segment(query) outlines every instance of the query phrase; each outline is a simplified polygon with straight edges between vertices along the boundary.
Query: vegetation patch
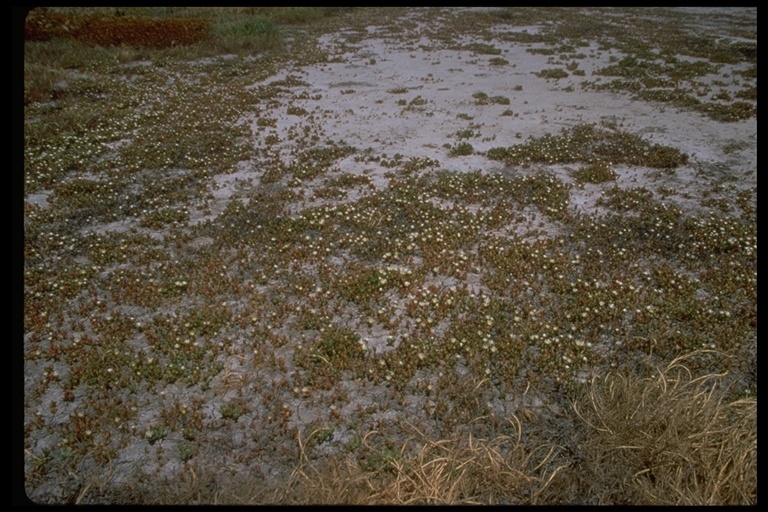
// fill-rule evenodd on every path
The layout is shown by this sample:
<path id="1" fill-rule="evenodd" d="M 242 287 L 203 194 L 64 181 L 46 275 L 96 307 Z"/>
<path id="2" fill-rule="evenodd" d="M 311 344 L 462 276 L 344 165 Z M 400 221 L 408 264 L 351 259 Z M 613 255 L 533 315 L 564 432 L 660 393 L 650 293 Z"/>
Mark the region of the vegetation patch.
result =
<path id="1" fill-rule="evenodd" d="M 560 68 L 550 68 L 546 69 L 533 73 L 542 78 L 558 80 L 564 78 L 568 77 L 570 75 L 566 71 Z"/>
<path id="2" fill-rule="evenodd" d="M 478 54 L 487 55 L 497 55 L 501 54 L 501 50 L 491 45 L 486 44 L 482 43 L 475 43 L 468 45 L 464 48 Z"/>
<path id="3" fill-rule="evenodd" d="M 474 153 L 474 149 L 471 143 L 463 142 L 450 147 L 450 156 L 465 156 L 470 155 Z"/>
<path id="4" fill-rule="evenodd" d="M 42 503 L 219 504 L 755 504 L 756 498 L 757 191 L 751 152 L 756 83 L 756 22 L 749 10 L 712 18 L 713 33 L 692 26 L 690 13 L 675 10 L 514 8 L 494 10 L 379 8 L 179 7 L 51 8 L 31 14 L 25 43 L 24 134 L 23 480 L 28 497 Z M 609 68 L 590 82 L 575 78 L 568 87 L 648 97 L 679 135 L 683 120 L 672 108 L 711 113 L 689 125 L 742 119 L 701 143 L 729 157 L 718 165 L 635 131 L 632 114 L 545 132 L 578 112 L 536 121 L 543 106 L 512 82 L 516 100 L 483 92 L 444 95 L 439 72 L 345 95 L 316 93 L 315 73 L 390 72 L 391 51 L 417 65 L 426 52 L 450 50 L 477 89 L 495 87 L 478 71 L 520 45 L 547 50 L 526 58 L 576 74 L 602 61 Z M 72 37 L 91 20 L 108 27 L 167 20 L 201 21 L 208 29 L 201 41 L 164 46 L 94 43 Z M 449 143 L 441 146 L 429 138 L 431 117 Z M 363 53 L 370 36 L 383 43 L 382 56 Z M 352 123 L 363 122 L 354 145 L 343 140 Z M 153 28 L 146 41 L 163 39 Z"/>
<path id="5" fill-rule="evenodd" d="M 552 164 L 556 163 L 565 164 L 580 162 L 591 163 L 609 162 L 615 164 L 620 163 L 658 168 L 674 168 L 685 164 L 688 160 L 687 155 L 672 147 L 649 143 L 638 136 L 627 133 L 602 130 L 593 125 L 580 125 L 575 127 L 563 129 L 560 135 L 546 135 L 518 145 L 492 148 L 487 151 L 488 158 L 503 161 L 510 165 L 520 165 L 533 162 Z"/>
<path id="6" fill-rule="evenodd" d="M 572 173 L 573 177 L 579 182 L 584 183 L 602 183 L 616 179 L 618 175 L 607 163 L 594 163 L 589 165 L 580 167 Z"/>

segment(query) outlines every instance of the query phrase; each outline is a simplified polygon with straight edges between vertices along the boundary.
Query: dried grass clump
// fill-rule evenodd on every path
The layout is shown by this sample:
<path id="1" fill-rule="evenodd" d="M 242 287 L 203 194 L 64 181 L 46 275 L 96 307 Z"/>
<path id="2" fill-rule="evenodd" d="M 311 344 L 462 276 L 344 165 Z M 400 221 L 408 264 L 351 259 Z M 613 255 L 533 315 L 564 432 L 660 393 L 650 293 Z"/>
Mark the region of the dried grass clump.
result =
<path id="1" fill-rule="evenodd" d="M 593 381 L 585 406 L 573 408 L 590 430 L 582 449 L 591 471 L 585 477 L 591 479 L 592 490 L 601 504 L 743 505 L 756 503 L 756 399 L 741 399 L 728 402 L 722 374 L 710 374 L 694 377 L 685 363 L 694 353 L 674 360 L 656 375 L 641 378 L 613 373 Z"/>
<path id="2" fill-rule="evenodd" d="M 551 464 L 559 447 L 546 444 L 530 450 L 521 443 L 522 426 L 515 416 L 510 423 L 516 432 L 516 436 L 499 436 L 490 440 L 476 438 L 470 433 L 466 435 L 458 434 L 448 439 L 432 440 L 413 427 L 416 434 L 400 446 L 398 457 L 393 457 L 387 467 L 379 471 L 363 471 L 355 460 L 336 461 L 321 469 L 311 466 L 302 449 L 302 463 L 295 469 L 290 484 L 276 502 L 283 504 L 377 504 L 400 505 L 429 504 L 433 505 L 460 504 L 520 504 L 537 503 L 538 497 L 556 477 L 562 468 Z M 415 450 L 410 450 L 408 444 L 418 442 L 421 446 Z M 299 446 L 307 445 L 300 440 Z"/>

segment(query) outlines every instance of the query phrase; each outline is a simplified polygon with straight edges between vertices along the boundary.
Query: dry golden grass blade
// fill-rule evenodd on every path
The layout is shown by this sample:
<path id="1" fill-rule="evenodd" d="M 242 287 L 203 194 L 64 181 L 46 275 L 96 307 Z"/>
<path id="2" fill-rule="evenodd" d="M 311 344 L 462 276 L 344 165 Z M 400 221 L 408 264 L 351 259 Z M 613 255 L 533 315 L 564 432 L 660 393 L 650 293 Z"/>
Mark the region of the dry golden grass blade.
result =
<path id="1" fill-rule="evenodd" d="M 557 447 L 555 446 L 550 446 L 547 455 L 542 458 L 540 462 L 533 468 L 531 472 L 534 473 L 546 465 L 553 453 Z M 540 448 L 544 448 L 544 446 L 540 446 L 533 450 L 529 456 L 529 458 L 532 457 L 535 452 Z"/>
<path id="2" fill-rule="evenodd" d="M 485 378 L 478 382 L 475 387 L 473 391 L 476 392 L 482 384 L 489 381 L 491 379 Z"/>
<path id="3" fill-rule="evenodd" d="M 575 404 L 574 411 L 592 432 L 586 444 L 588 454 L 597 473 L 605 462 L 610 460 L 613 478 L 621 478 L 621 468 L 633 476 L 625 492 L 647 504 L 747 504 L 754 500 L 751 490 L 756 473 L 752 464 L 756 451 L 756 437 L 754 401 L 742 400 L 726 403 L 727 390 L 722 385 L 726 371 L 695 376 L 686 363 L 694 354 L 678 358 L 664 368 L 658 368 L 658 375 L 650 379 L 608 374 L 601 384 L 594 381 L 587 398 L 588 408 L 582 409 Z M 600 485 L 610 486 L 610 479 Z M 623 485 L 613 481 L 615 487 Z"/>
<path id="4" fill-rule="evenodd" d="M 79 505 L 91 487 L 91 482 L 87 482 L 79 492 L 74 502 L 75 505 Z"/>
<path id="5" fill-rule="evenodd" d="M 564 469 L 567 466 L 558 466 L 550 475 L 544 483 L 538 490 L 533 493 L 531 500 L 532 504 L 536 505 L 539 497 L 547 488 L 560 471 Z"/>
<path id="6" fill-rule="evenodd" d="M 369 436 L 378 434 L 379 432 L 375 430 L 372 430 L 367 433 L 363 436 L 361 440 L 361 444 L 370 450 L 370 446 L 368 444 L 367 440 Z"/>

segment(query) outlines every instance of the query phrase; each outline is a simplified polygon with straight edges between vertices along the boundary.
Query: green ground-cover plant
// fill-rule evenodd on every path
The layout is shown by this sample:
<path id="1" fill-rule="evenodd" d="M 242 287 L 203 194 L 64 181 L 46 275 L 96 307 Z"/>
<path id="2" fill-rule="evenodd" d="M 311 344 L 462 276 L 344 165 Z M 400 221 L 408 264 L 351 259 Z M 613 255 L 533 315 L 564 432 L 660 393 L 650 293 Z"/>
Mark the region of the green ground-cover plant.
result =
<path id="1" fill-rule="evenodd" d="M 474 43 L 467 46 L 466 49 L 470 50 L 478 54 L 489 55 L 497 55 L 501 53 L 501 50 L 491 45 L 480 43 Z"/>
<path id="2" fill-rule="evenodd" d="M 546 135 L 515 146 L 490 148 L 487 152 L 488 157 L 495 160 L 502 160 L 511 165 L 519 165 L 528 162 L 550 163 L 570 163 L 583 162 L 587 163 L 610 162 L 614 164 L 621 163 L 659 168 L 673 168 L 685 164 L 688 159 L 687 155 L 674 148 L 657 144 L 650 144 L 638 136 L 624 132 L 602 130 L 593 125 L 580 125 L 575 127 L 563 129 L 560 135 Z"/>
<path id="3" fill-rule="evenodd" d="M 281 34 L 279 29 L 270 19 L 263 16 L 252 15 L 242 19 L 232 20 L 222 20 L 212 26 L 212 31 L 217 40 L 226 47 L 238 49 L 248 47 L 256 49 L 263 49 L 281 46 Z"/>
<path id="4" fill-rule="evenodd" d="M 613 62 L 595 71 L 594 75 L 613 76 L 624 78 L 606 83 L 591 82 L 582 85 L 599 89 L 624 90 L 647 100 L 669 102 L 678 107 L 691 108 L 719 121 L 731 122 L 755 116 L 755 110 L 746 106 L 732 106 L 717 98 L 700 99 L 689 89 L 698 77 L 718 75 L 723 64 L 752 63 L 756 55 L 753 43 L 737 41 L 711 34 L 693 34 L 681 28 L 679 12 L 666 11 L 664 19 L 642 16 L 639 11 L 626 11 L 627 16 L 610 19 L 589 16 L 573 11 L 561 10 L 533 9 L 524 14 L 499 9 L 495 15 L 493 23 L 506 24 L 513 20 L 523 20 L 535 24 L 533 12 L 561 20 L 535 34 L 520 32 L 506 34 L 505 39 L 527 43 L 538 43 L 536 47 L 525 49 L 532 54 L 555 56 L 581 46 L 588 46 L 590 40 L 597 42 L 603 48 L 614 47 L 623 53 L 623 57 L 612 57 Z M 568 74 L 559 68 L 538 72 L 545 78 L 563 78 Z M 755 34 L 755 27 L 746 22 L 744 26 L 746 33 Z M 563 48 L 563 41 L 573 42 L 572 48 Z M 673 88 L 673 91 L 656 90 L 656 88 Z"/>
<path id="5" fill-rule="evenodd" d="M 469 430 L 438 440 L 411 425 L 407 442 L 395 443 L 377 436 L 375 430 L 363 435 L 355 458 L 313 460 L 316 448 L 327 441 L 330 428 L 319 428 L 296 438 L 299 462 L 287 483 L 276 490 L 251 477 L 221 478 L 216 471 L 200 467 L 196 479 L 176 486 L 165 485 L 170 491 L 161 502 L 184 503 L 385 504 L 592 504 L 666 504 L 689 505 L 735 504 L 753 501 L 756 497 L 756 401 L 727 397 L 723 375 L 692 371 L 692 355 L 674 361 L 651 376 L 628 370 L 614 372 L 594 381 L 592 387 L 578 392 L 568 408 L 573 416 L 571 437 L 586 435 L 583 454 L 577 458 L 569 451 L 576 442 L 551 438 L 547 433 L 548 424 L 524 409 L 500 425 L 502 432 L 486 437 L 474 435 Z M 721 471 L 723 456 L 730 462 Z"/>
<path id="6" fill-rule="evenodd" d="M 599 183 L 615 180 L 618 174 L 605 163 L 596 163 L 581 167 L 573 172 L 572 174 L 578 182 Z"/>
<path id="7" fill-rule="evenodd" d="M 404 37 L 424 24 L 400 17 L 404 10 L 301 11 L 207 8 L 130 9 L 119 16 L 208 18 L 219 28 L 264 19 L 307 51 L 293 60 L 271 47 L 245 49 L 245 34 L 234 57 L 200 58 L 224 52 L 228 44 L 214 32 L 207 50 L 194 45 L 167 49 L 91 46 L 63 39 L 28 42 L 29 84 L 25 89 L 24 434 L 26 490 L 37 499 L 49 502 L 158 504 L 245 503 L 741 504 L 756 502 L 755 492 L 756 188 L 711 180 L 704 167 L 698 171 L 704 196 L 688 195 L 689 210 L 674 202 L 683 195 L 661 178 L 631 187 L 611 174 L 629 166 L 669 170 L 698 164 L 674 146 L 653 144 L 619 126 L 582 125 L 484 153 L 508 165 L 504 172 L 460 172 L 427 156 L 381 154 L 320 138 L 322 119 L 315 111 L 292 119 L 310 126 L 280 141 L 276 111 L 286 113 L 296 87 L 307 87 L 295 74 L 271 78 L 285 64 L 329 61 L 311 42 L 324 33 L 360 36 L 375 18 L 386 37 Z M 586 16 L 571 10 L 521 9 L 453 17 L 450 11 L 415 12 L 427 22 L 437 12 L 464 27 L 442 32 L 484 31 L 496 23 L 553 24 L 538 34 L 509 34 L 509 40 L 555 46 L 558 55 L 575 53 L 604 31 L 626 42 L 620 17 Z M 599 209 L 581 211 L 570 178 L 590 183 Z M 678 359 L 702 348 L 725 356 Z M 453 136 L 457 142 L 477 136 L 473 125 Z M 725 152 L 735 158 L 751 146 L 734 145 Z M 445 32 L 441 44 L 456 45 Z M 473 99 L 493 103 L 486 93 Z"/>
<path id="8" fill-rule="evenodd" d="M 470 143 L 466 142 L 462 142 L 451 147 L 450 152 L 450 156 L 465 156 L 474 153 L 474 149 Z"/>

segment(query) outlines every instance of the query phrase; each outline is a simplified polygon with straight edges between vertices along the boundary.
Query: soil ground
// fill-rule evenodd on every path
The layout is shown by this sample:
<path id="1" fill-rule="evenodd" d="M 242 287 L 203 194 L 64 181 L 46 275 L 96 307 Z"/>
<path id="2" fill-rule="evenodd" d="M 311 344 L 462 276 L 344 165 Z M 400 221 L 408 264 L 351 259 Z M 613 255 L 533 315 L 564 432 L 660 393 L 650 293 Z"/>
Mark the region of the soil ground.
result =
<path id="1" fill-rule="evenodd" d="M 314 209 L 359 204 L 370 194 L 383 193 L 392 185 L 392 161 L 431 161 L 430 169 L 462 173 L 500 174 L 512 180 L 545 171 L 570 187 L 568 213 L 599 217 L 610 209 L 599 201 L 608 188 L 647 188 L 689 216 L 705 218 L 713 210 L 702 198 L 720 198 L 734 205 L 739 195 L 756 189 L 756 117 L 723 123 L 694 110 L 637 98 L 623 90 L 598 90 L 596 72 L 628 56 L 623 51 L 589 39 L 574 51 L 584 57 L 556 62 L 562 51 L 546 53 L 552 43 L 523 43 L 514 33 L 533 35 L 551 29 L 551 23 L 498 24 L 482 36 L 461 29 L 462 13 L 493 11 L 410 9 L 319 38 L 318 47 L 329 56 L 325 63 L 283 65 L 279 72 L 245 88 L 278 87 L 283 91 L 239 117 L 237 124 L 248 128 L 254 155 L 228 172 L 210 176 L 211 201 L 189 205 L 188 226 L 192 234 L 179 254 L 238 251 L 241 246 L 225 244 L 205 228 L 241 202 L 253 209 L 276 161 L 288 168 L 301 162 L 301 133 L 357 151 L 333 160 L 330 170 L 319 175 L 295 173 L 288 185 L 293 194 L 283 214 L 296 217 Z M 571 422 L 563 412 L 569 407 L 561 389 L 545 379 L 529 390 L 525 371 L 502 392 L 499 387 L 477 392 L 476 370 L 466 360 L 449 369 L 440 365 L 415 371 L 404 389 L 396 392 L 383 380 L 368 380 L 346 373 L 327 388 L 307 379 L 295 343 L 310 345 L 320 335 L 316 326 L 300 329 L 294 318 L 279 324 L 249 328 L 246 321 L 202 343 L 228 343 L 215 357 L 221 369 L 203 386 L 176 382 L 133 391 L 117 388 L 100 390 L 81 384 L 70 401 L 55 380 L 38 390 L 53 368 L 65 379 L 70 369 L 63 363 L 31 357 L 25 361 L 26 425 L 41 421 L 49 428 L 30 428 L 25 444 L 29 454 L 58 453 L 63 471 L 57 471 L 55 456 L 48 456 L 49 471 L 27 479 L 27 495 L 36 502 L 127 500 L 183 478 L 215 467 L 219 476 L 251 474 L 277 486 L 288 478 L 297 461 L 296 434 L 322 430 L 324 436 L 312 448 L 313 461 L 355 454 L 363 433 L 376 431 L 378 456 L 405 440 L 409 423 L 436 438 L 449 434 L 448 422 L 437 421 L 436 396 L 423 390 L 450 384 L 478 398 L 471 403 L 498 420 L 481 422 L 478 436 L 503 432 L 503 417 L 534 415 L 550 431 L 549 438 L 568 445 Z M 611 165 L 617 176 L 607 183 L 579 183 L 574 175 L 580 163 L 515 165 L 488 158 L 487 150 L 519 144 L 583 125 L 635 134 L 650 143 L 673 147 L 688 155 L 688 162 L 670 171 L 622 163 Z M 111 439 L 118 449 L 105 459 L 89 453 L 70 466 L 59 443 L 79 410 L 90 414 L 86 401 L 100 394 L 99 399 L 132 404 L 134 411 Z M 368 318 L 368 309 L 348 305 L 337 309 L 327 323 L 347 327 L 362 339 L 374 359 L 404 344 L 402 330 Z M 734 26 L 755 14 L 748 9 L 724 9 L 719 17 L 710 9 L 669 10 L 683 30 L 735 41 Z M 303 309 L 327 290 L 281 293 L 281 286 L 270 277 L 220 298 L 238 317 L 253 313 L 241 294 L 259 294 Z M 528 243 L 563 235 L 567 227 L 530 204 L 515 225 L 498 227 L 494 237 L 518 236 Z M 690 88 L 706 100 L 717 92 L 735 95 L 742 87 L 734 79 L 750 65 L 725 63 L 715 72 L 696 77 Z M 423 276 L 422 288 L 461 286 L 474 297 L 493 294 L 479 270 L 458 276 L 438 273 Z M 112 298 L 113 313 L 145 325 L 164 315 L 182 314 L 196 302 L 154 310 Z M 146 232 L 135 217 L 83 227 L 81 234 Z M 332 177 L 367 176 L 367 185 L 349 188 L 342 197 L 316 194 Z M 417 301 L 390 289 L 378 302 L 397 314 L 391 321 L 411 319 L 405 309 Z M 180 426 L 153 431 L 170 417 L 195 416 L 202 426 L 193 436 Z M 328 255 L 328 266 L 342 272 L 354 259 L 347 248 Z M 547 79 L 538 73 L 576 61 L 582 73 Z M 25 196 L 25 203 L 48 209 L 53 190 L 39 190 Z M 252 339 L 268 334 L 272 341 L 259 365 Z M 575 377 L 583 382 L 609 365 L 605 358 L 594 368 L 586 368 Z M 420 271 L 419 256 L 387 268 Z M 125 342 L 141 348 L 148 344 L 140 329 Z M 311 276 L 313 263 L 303 262 L 300 267 L 281 271 Z M 595 11 L 609 23 L 633 23 L 625 19 L 614 19 L 609 11 Z M 451 326 L 441 323 L 430 332 L 438 340 Z M 227 416 L 225 405 L 243 404 L 243 411 Z M 429 198 L 446 209 L 457 206 L 452 200 Z M 74 310 L 51 312 L 52 317 L 78 316 Z M 451 153 L 463 142 L 472 146 L 466 154 Z M 37 348 L 26 332 L 25 352 Z M 156 231 L 152 236 L 171 247 L 173 243 Z M 27 457 L 27 473 L 32 476 L 35 458 Z M 484 210 L 482 204 L 466 205 L 472 213 Z M 254 275 L 272 271 L 256 263 Z M 697 62 L 695 57 L 679 55 L 679 60 Z M 369 236 L 377 237 L 374 221 Z M 733 205 L 732 216 L 742 213 Z"/>

